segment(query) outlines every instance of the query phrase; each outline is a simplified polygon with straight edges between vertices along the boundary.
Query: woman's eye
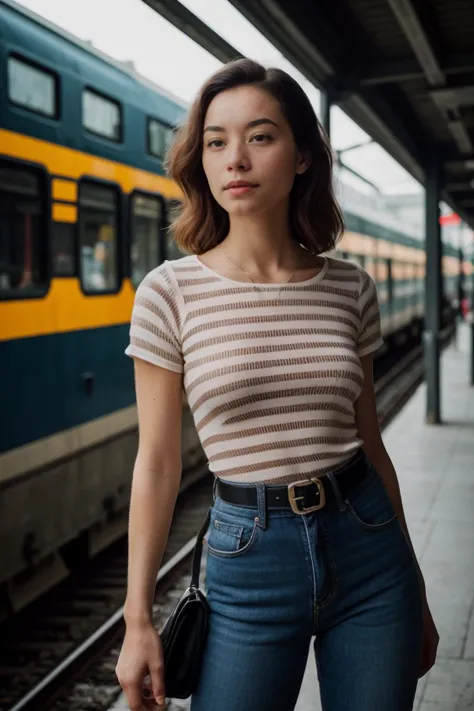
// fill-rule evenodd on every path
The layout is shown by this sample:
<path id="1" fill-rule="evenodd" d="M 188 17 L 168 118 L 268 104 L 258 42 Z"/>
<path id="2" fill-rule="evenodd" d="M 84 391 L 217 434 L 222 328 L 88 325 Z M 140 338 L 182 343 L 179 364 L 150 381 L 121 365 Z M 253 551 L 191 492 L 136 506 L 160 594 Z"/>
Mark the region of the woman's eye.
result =
<path id="1" fill-rule="evenodd" d="M 254 136 L 253 136 L 251 140 L 255 140 L 257 142 L 263 142 L 272 140 L 272 136 L 269 134 L 258 134 Z"/>
<path id="2" fill-rule="evenodd" d="M 208 147 L 221 147 L 222 144 L 223 146 L 223 141 L 220 139 L 213 139 L 208 143 Z"/>

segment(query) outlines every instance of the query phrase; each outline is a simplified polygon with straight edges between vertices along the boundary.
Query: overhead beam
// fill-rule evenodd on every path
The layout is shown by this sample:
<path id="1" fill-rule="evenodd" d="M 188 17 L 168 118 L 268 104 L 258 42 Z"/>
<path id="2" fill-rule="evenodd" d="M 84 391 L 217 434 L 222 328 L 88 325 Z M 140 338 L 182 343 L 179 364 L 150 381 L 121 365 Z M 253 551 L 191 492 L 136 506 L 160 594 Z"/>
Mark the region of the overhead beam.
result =
<path id="1" fill-rule="evenodd" d="M 363 86 L 375 86 L 406 81 L 416 79 L 420 79 L 425 77 L 425 73 L 417 60 L 410 57 L 387 62 L 382 62 L 372 66 L 362 73 L 359 80 L 358 85 Z M 442 73 L 447 76 L 467 74 L 474 71 L 474 53 L 458 53 L 446 57 L 441 66 Z"/>
<path id="2" fill-rule="evenodd" d="M 430 95 L 434 102 L 440 107 L 445 108 L 453 109 L 459 106 L 470 106 L 474 105 L 474 84 L 472 83 L 456 86 L 449 86 L 431 90 Z"/>
<path id="3" fill-rule="evenodd" d="M 458 113 L 454 119 L 448 121 L 448 125 L 451 132 L 454 137 L 461 152 L 465 154 L 470 154 L 473 149 L 473 143 L 469 133 Z"/>
<path id="4" fill-rule="evenodd" d="M 425 178 L 423 163 L 423 146 L 421 138 L 411 133 L 408 123 L 400 121 L 394 113 L 393 107 L 372 89 L 367 89 L 362 93 L 355 93 L 341 103 L 341 108 L 357 123 L 417 180 L 423 183 Z"/>
<path id="5" fill-rule="evenodd" d="M 375 192 L 380 193 L 381 191 L 379 187 L 343 162 L 338 155 L 337 160 L 339 167 L 345 170 L 372 188 Z"/>
<path id="6" fill-rule="evenodd" d="M 428 82 L 431 86 L 439 89 L 439 91 L 433 91 L 431 95 L 444 117 L 449 129 L 461 152 L 470 153 L 473 148 L 472 141 L 464 123 L 459 109 L 460 97 L 459 93 L 455 97 L 450 88 L 443 89 L 446 85 L 446 76 L 441 67 L 438 59 L 421 21 L 412 4 L 412 0 L 387 0 L 412 49 L 423 71 Z"/>
<path id="7" fill-rule="evenodd" d="M 465 154 L 470 155 L 474 150 L 474 145 L 469 133 L 463 121 L 462 110 L 462 106 L 474 106 L 474 85 L 465 85 L 467 86 L 446 87 L 430 91 L 430 95 L 433 101 L 444 115 L 450 130 L 461 152 Z"/>
<path id="8" fill-rule="evenodd" d="M 474 71 L 474 52 L 462 52 L 460 53 L 455 53 L 451 55 L 447 55 L 441 64 L 442 72 L 446 75 L 457 75 L 468 74 Z"/>
<path id="9" fill-rule="evenodd" d="M 411 0 L 387 0 L 413 51 L 420 64 L 429 83 L 433 86 L 444 85 L 446 79 L 432 46 L 420 20 L 412 4 Z"/>
<path id="10" fill-rule="evenodd" d="M 143 2 L 167 20 L 178 29 L 219 60 L 224 63 L 238 57 L 243 57 L 240 52 L 228 43 L 177 0 L 143 0 Z"/>
<path id="11" fill-rule="evenodd" d="M 341 155 L 346 153 L 373 144 L 374 142 L 372 138 L 368 138 L 370 139 L 367 141 L 358 142 L 358 143 L 347 146 L 346 148 L 337 150 L 336 152 L 340 157 Z"/>
<path id="12" fill-rule="evenodd" d="M 439 153 L 441 159 L 445 165 L 447 169 L 460 167 L 466 170 L 474 170 L 474 152 L 469 155 L 460 155 L 459 152 L 451 150 L 444 151 L 440 150 Z"/>
<path id="13" fill-rule="evenodd" d="M 259 2 L 252 2 L 237 0 L 230 0 L 235 7 L 243 6 L 242 13 L 251 13 L 252 5 L 256 6 L 261 5 L 260 11 L 254 17 L 258 23 L 264 24 L 260 31 L 264 34 L 266 26 L 270 18 L 276 27 L 281 27 L 285 47 L 289 40 L 297 43 L 302 42 L 304 50 L 310 53 L 318 63 L 323 71 L 329 76 L 338 75 L 351 69 L 354 63 L 346 61 L 347 53 L 347 44 L 341 34 L 341 28 L 337 22 L 333 22 L 326 12 L 322 10 L 318 2 L 305 3 L 300 0 L 293 2 L 289 9 L 286 3 L 279 0 L 259 0 Z"/>
<path id="14" fill-rule="evenodd" d="M 470 181 L 459 181 L 447 182 L 445 185 L 445 189 L 449 192 L 465 192 L 470 190 L 474 188 L 474 179 Z"/>
<path id="15" fill-rule="evenodd" d="M 245 0 L 230 0 L 231 4 L 264 36 L 312 83 L 320 89 L 328 88 L 327 79 L 335 74 L 336 68 L 335 59 L 311 42 L 306 35 L 300 28 L 281 7 L 279 3 L 272 0 L 261 0 L 261 2 L 249 2 Z M 323 17 L 323 23 L 321 35 L 324 39 L 326 30 L 332 35 Z"/>

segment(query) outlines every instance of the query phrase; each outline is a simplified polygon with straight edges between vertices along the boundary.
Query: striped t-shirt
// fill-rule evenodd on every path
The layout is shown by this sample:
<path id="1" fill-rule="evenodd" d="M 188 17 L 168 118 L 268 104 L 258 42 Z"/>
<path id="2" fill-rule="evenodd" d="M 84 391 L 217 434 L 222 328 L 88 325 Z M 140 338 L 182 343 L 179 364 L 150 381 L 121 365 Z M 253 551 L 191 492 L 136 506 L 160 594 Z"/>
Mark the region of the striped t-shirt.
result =
<path id="1" fill-rule="evenodd" d="M 336 468 L 350 458 L 362 444 L 355 425 L 354 403 L 361 392 L 363 377 L 360 358 L 381 346 L 380 319 L 375 284 L 369 275 L 357 265 L 327 257 L 320 272 L 313 278 L 284 285 L 243 283 L 221 276 L 203 264 L 195 254 L 173 261 L 166 261 L 147 275 L 136 292 L 127 354 L 183 374 L 183 385 L 199 437 L 212 472 L 227 481 L 286 483 Z"/>

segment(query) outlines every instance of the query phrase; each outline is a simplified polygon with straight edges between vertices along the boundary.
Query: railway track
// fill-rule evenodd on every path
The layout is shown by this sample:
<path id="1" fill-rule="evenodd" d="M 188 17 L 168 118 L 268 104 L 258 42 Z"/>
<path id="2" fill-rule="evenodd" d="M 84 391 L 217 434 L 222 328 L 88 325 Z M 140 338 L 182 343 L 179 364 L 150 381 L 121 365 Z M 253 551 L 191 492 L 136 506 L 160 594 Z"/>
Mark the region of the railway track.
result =
<path id="1" fill-rule="evenodd" d="M 81 684 L 75 688 L 73 679 L 82 679 L 87 667 L 92 669 L 99 684 L 102 678 L 104 682 L 100 695 L 102 704 L 90 708 L 106 708 L 117 694 L 116 679 L 111 685 L 107 663 L 101 675 L 101 661 L 106 650 L 111 650 L 122 634 L 122 607 L 126 585 L 127 565 L 127 540 L 120 540 L 24 611 L 0 627 L 0 711 L 62 708 L 84 710 L 89 707 L 81 692 Z M 169 592 L 172 607 L 175 601 L 171 587 L 178 579 L 192 549 L 192 536 L 201 526 L 212 498 L 212 479 L 204 469 L 189 475 L 185 478 L 177 501 L 168 543 L 157 582 L 158 590 L 154 611 L 161 614 L 167 607 L 167 597 Z M 77 698 L 71 707 L 71 698 L 64 707 L 59 698 L 63 689 Z"/>
<path id="2" fill-rule="evenodd" d="M 103 711 L 110 708 L 121 691 L 115 676 L 115 666 L 123 634 L 122 606 L 126 584 L 126 541 L 122 540 L 90 562 L 83 571 L 79 571 L 25 611 L 0 627 L 1 646 L 0 651 L 0 711 Z M 158 628 L 173 608 L 189 581 L 190 559 L 195 539 L 212 499 L 212 478 L 202 470 L 186 478 L 179 496 L 162 567 L 158 575 L 154 609 L 154 622 Z M 378 410 L 382 429 L 394 418 L 423 380 L 423 348 L 418 345 L 377 378 L 375 387 Z M 443 331 L 442 346 L 446 346 L 454 335 L 454 328 Z"/>
<path id="3" fill-rule="evenodd" d="M 407 402 L 424 379 L 424 354 L 422 345 L 417 345 L 392 365 L 388 371 L 375 380 L 375 392 L 380 425 L 383 430 Z M 441 333 L 441 349 L 447 347 L 455 335 L 455 326 L 448 326 Z"/>

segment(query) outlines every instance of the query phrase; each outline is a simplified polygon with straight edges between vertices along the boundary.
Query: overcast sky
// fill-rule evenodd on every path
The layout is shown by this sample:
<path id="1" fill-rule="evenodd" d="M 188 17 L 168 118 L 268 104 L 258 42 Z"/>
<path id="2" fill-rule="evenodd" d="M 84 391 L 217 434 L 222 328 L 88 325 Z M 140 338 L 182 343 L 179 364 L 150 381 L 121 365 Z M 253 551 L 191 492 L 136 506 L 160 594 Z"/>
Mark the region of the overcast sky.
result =
<path id="1" fill-rule="evenodd" d="M 69 0 L 16 0 L 21 4 L 83 39 L 91 41 L 99 49 L 117 59 L 133 61 L 137 71 L 187 102 L 191 101 L 205 78 L 220 66 L 220 62 L 176 29 L 140 0 L 82 0 L 76 3 Z M 279 66 L 291 73 L 301 84 L 307 93 L 315 109 L 319 114 L 319 92 L 249 23 L 225 0 L 182 0 L 183 4 L 243 54 L 265 63 Z M 345 162 L 365 177 L 375 183 L 385 192 L 419 192 L 420 186 L 379 145 L 372 144 L 344 155 Z M 333 107 L 331 117 L 331 138 L 334 149 L 342 149 L 370 138 L 337 107 Z M 349 180 L 355 187 L 362 188 L 363 184 Z M 347 173 L 342 178 L 349 181 Z"/>

